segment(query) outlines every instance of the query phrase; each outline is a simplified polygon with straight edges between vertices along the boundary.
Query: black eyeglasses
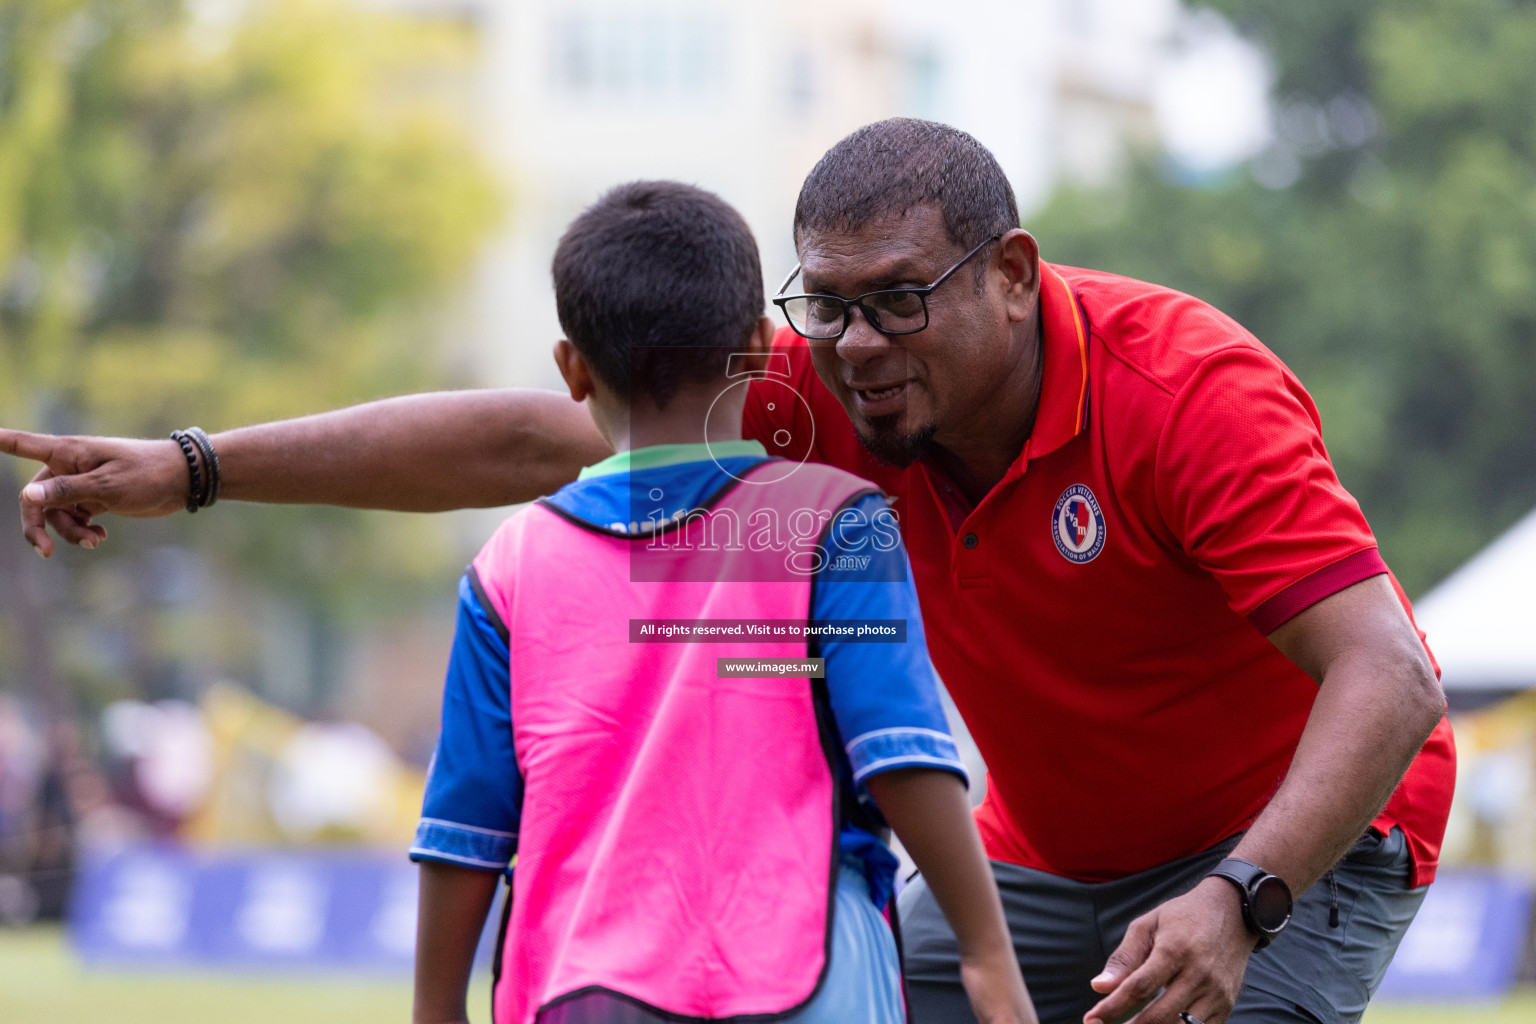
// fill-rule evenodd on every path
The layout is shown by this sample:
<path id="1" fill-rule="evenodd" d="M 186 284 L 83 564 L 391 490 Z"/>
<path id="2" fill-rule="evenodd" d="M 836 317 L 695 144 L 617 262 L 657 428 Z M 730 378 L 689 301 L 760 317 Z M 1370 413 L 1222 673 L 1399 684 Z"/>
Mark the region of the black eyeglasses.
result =
<path id="1" fill-rule="evenodd" d="M 802 269 L 797 265 L 771 301 L 780 307 L 792 328 L 801 336 L 814 341 L 827 341 L 842 338 L 850 322 L 851 308 L 857 306 L 873 329 L 888 336 L 919 333 L 929 325 L 927 298 L 964 264 L 1002 235 L 995 235 L 976 246 L 932 283 L 924 287 L 875 290 L 849 299 L 825 294 L 781 295 Z"/>

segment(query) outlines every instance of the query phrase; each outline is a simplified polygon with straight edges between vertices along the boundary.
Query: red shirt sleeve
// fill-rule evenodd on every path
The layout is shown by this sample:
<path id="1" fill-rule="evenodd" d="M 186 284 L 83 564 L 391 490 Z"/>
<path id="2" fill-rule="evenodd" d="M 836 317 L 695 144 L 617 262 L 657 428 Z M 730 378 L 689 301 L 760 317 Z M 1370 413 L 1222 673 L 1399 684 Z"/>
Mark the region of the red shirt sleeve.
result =
<path id="1" fill-rule="evenodd" d="M 1323 444 L 1317 410 L 1298 380 L 1270 352 L 1255 346 L 1234 346 L 1209 355 L 1176 393 L 1157 446 L 1156 497 L 1160 513 L 1185 552 L 1224 587 L 1230 606 L 1267 634 L 1318 601 L 1361 580 L 1387 571 L 1359 506 L 1339 482 Z"/>

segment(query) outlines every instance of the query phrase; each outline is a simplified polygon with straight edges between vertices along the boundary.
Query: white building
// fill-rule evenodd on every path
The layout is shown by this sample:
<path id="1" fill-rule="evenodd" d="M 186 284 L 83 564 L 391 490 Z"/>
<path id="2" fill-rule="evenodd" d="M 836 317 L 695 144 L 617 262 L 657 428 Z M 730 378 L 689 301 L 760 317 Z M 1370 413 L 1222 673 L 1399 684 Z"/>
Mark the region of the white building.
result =
<path id="1" fill-rule="evenodd" d="M 1158 53 L 1180 15 L 1174 0 L 868 0 L 371 0 L 428 17 L 471 19 L 483 41 L 476 114 L 488 150 L 505 175 L 512 201 L 508 224 L 487 250 L 456 344 L 474 379 L 485 384 L 558 385 L 548 348 L 559 335 L 548 268 L 557 238 L 573 216 L 611 185 L 643 177 L 674 178 L 710 188 L 741 209 L 759 239 L 770 289 L 794 264 L 790 232 L 794 201 L 803 177 L 828 146 L 860 124 L 901 113 L 947 122 L 973 133 L 995 152 L 1027 211 L 1041 204 L 1058 174 L 1101 180 L 1118 167 L 1125 139 L 1153 133 L 1151 100 Z"/>

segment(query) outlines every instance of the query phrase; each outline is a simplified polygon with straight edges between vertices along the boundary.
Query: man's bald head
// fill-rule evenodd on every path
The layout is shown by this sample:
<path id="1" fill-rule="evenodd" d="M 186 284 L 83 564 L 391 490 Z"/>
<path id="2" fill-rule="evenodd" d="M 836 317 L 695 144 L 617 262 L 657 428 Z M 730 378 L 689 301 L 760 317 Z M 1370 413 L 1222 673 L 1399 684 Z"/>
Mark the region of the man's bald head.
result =
<path id="1" fill-rule="evenodd" d="M 844 232 L 885 216 L 899 216 L 920 205 L 932 205 L 941 211 L 948 236 L 958 247 L 967 248 L 1020 226 L 1015 194 L 995 158 L 977 139 L 953 127 L 913 118 L 893 118 L 861 127 L 833 146 L 814 167 L 803 184 L 795 211 L 794 234 L 797 248 L 809 233 Z"/>

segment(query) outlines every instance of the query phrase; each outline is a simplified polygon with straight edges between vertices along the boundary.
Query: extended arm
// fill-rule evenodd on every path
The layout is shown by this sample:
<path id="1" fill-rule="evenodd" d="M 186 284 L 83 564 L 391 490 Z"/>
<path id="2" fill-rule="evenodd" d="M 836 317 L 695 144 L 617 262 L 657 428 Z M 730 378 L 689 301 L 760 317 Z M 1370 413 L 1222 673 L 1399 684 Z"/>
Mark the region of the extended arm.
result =
<path id="1" fill-rule="evenodd" d="M 582 406 L 555 392 L 519 389 L 430 393 L 389 399 L 323 414 L 228 431 L 212 437 L 221 462 L 224 498 L 256 502 L 323 504 L 422 512 L 517 503 L 548 493 L 574 478 L 579 469 L 611 452 Z M 106 534 L 90 520 L 104 513 L 138 517 L 167 515 L 185 506 L 189 471 L 175 442 L 39 435 L 0 429 L 0 451 L 46 463 L 20 498 L 24 536 L 45 557 L 53 548 L 45 522 L 68 542 L 94 547 Z"/>
<path id="2" fill-rule="evenodd" d="M 1299 895 L 1343 856 L 1373 820 L 1444 713 L 1444 698 L 1424 649 L 1387 577 L 1381 574 L 1347 588 L 1305 610 L 1269 636 L 1272 642 L 1319 683 L 1320 688 L 1285 781 L 1233 853 L 1280 876 Z M 1248 958 L 1257 941 L 1242 922 L 1237 890 L 1222 879 L 1206 879 L 1193 890 L 1136 919 L 1093 987 L 1110 994 L 1088 1014 L 1088 1021 L 1113 1022 L 1166 987 L 1166 992 L 1136 1018 L 1138 1024 L 1174 1024 L 1181 1009 L 1210 1024 L 1223 1022 L 1236 1000 Z"/>
<path id="3" fill-rule="evenodd" d="M 1010 1022 L 1034 1024 L 1037 1020 L 1021 976 L 995 884 L 970 812 L 964 783 L 952 772 L 911 768 L 877 774 L 865 781 L 871 796 L 922 873 L 955 934 L 960 953 L 962 979 L 979 1022 Z"/>
<path id="4" fill-rule="evenodd" d="M 413 1024 L 459 1024 L 467 1021 L 466 996 L 476 950 L 500 875 L 499 872 L 426 861 L 421 863 L 413 1007 Z"/>

